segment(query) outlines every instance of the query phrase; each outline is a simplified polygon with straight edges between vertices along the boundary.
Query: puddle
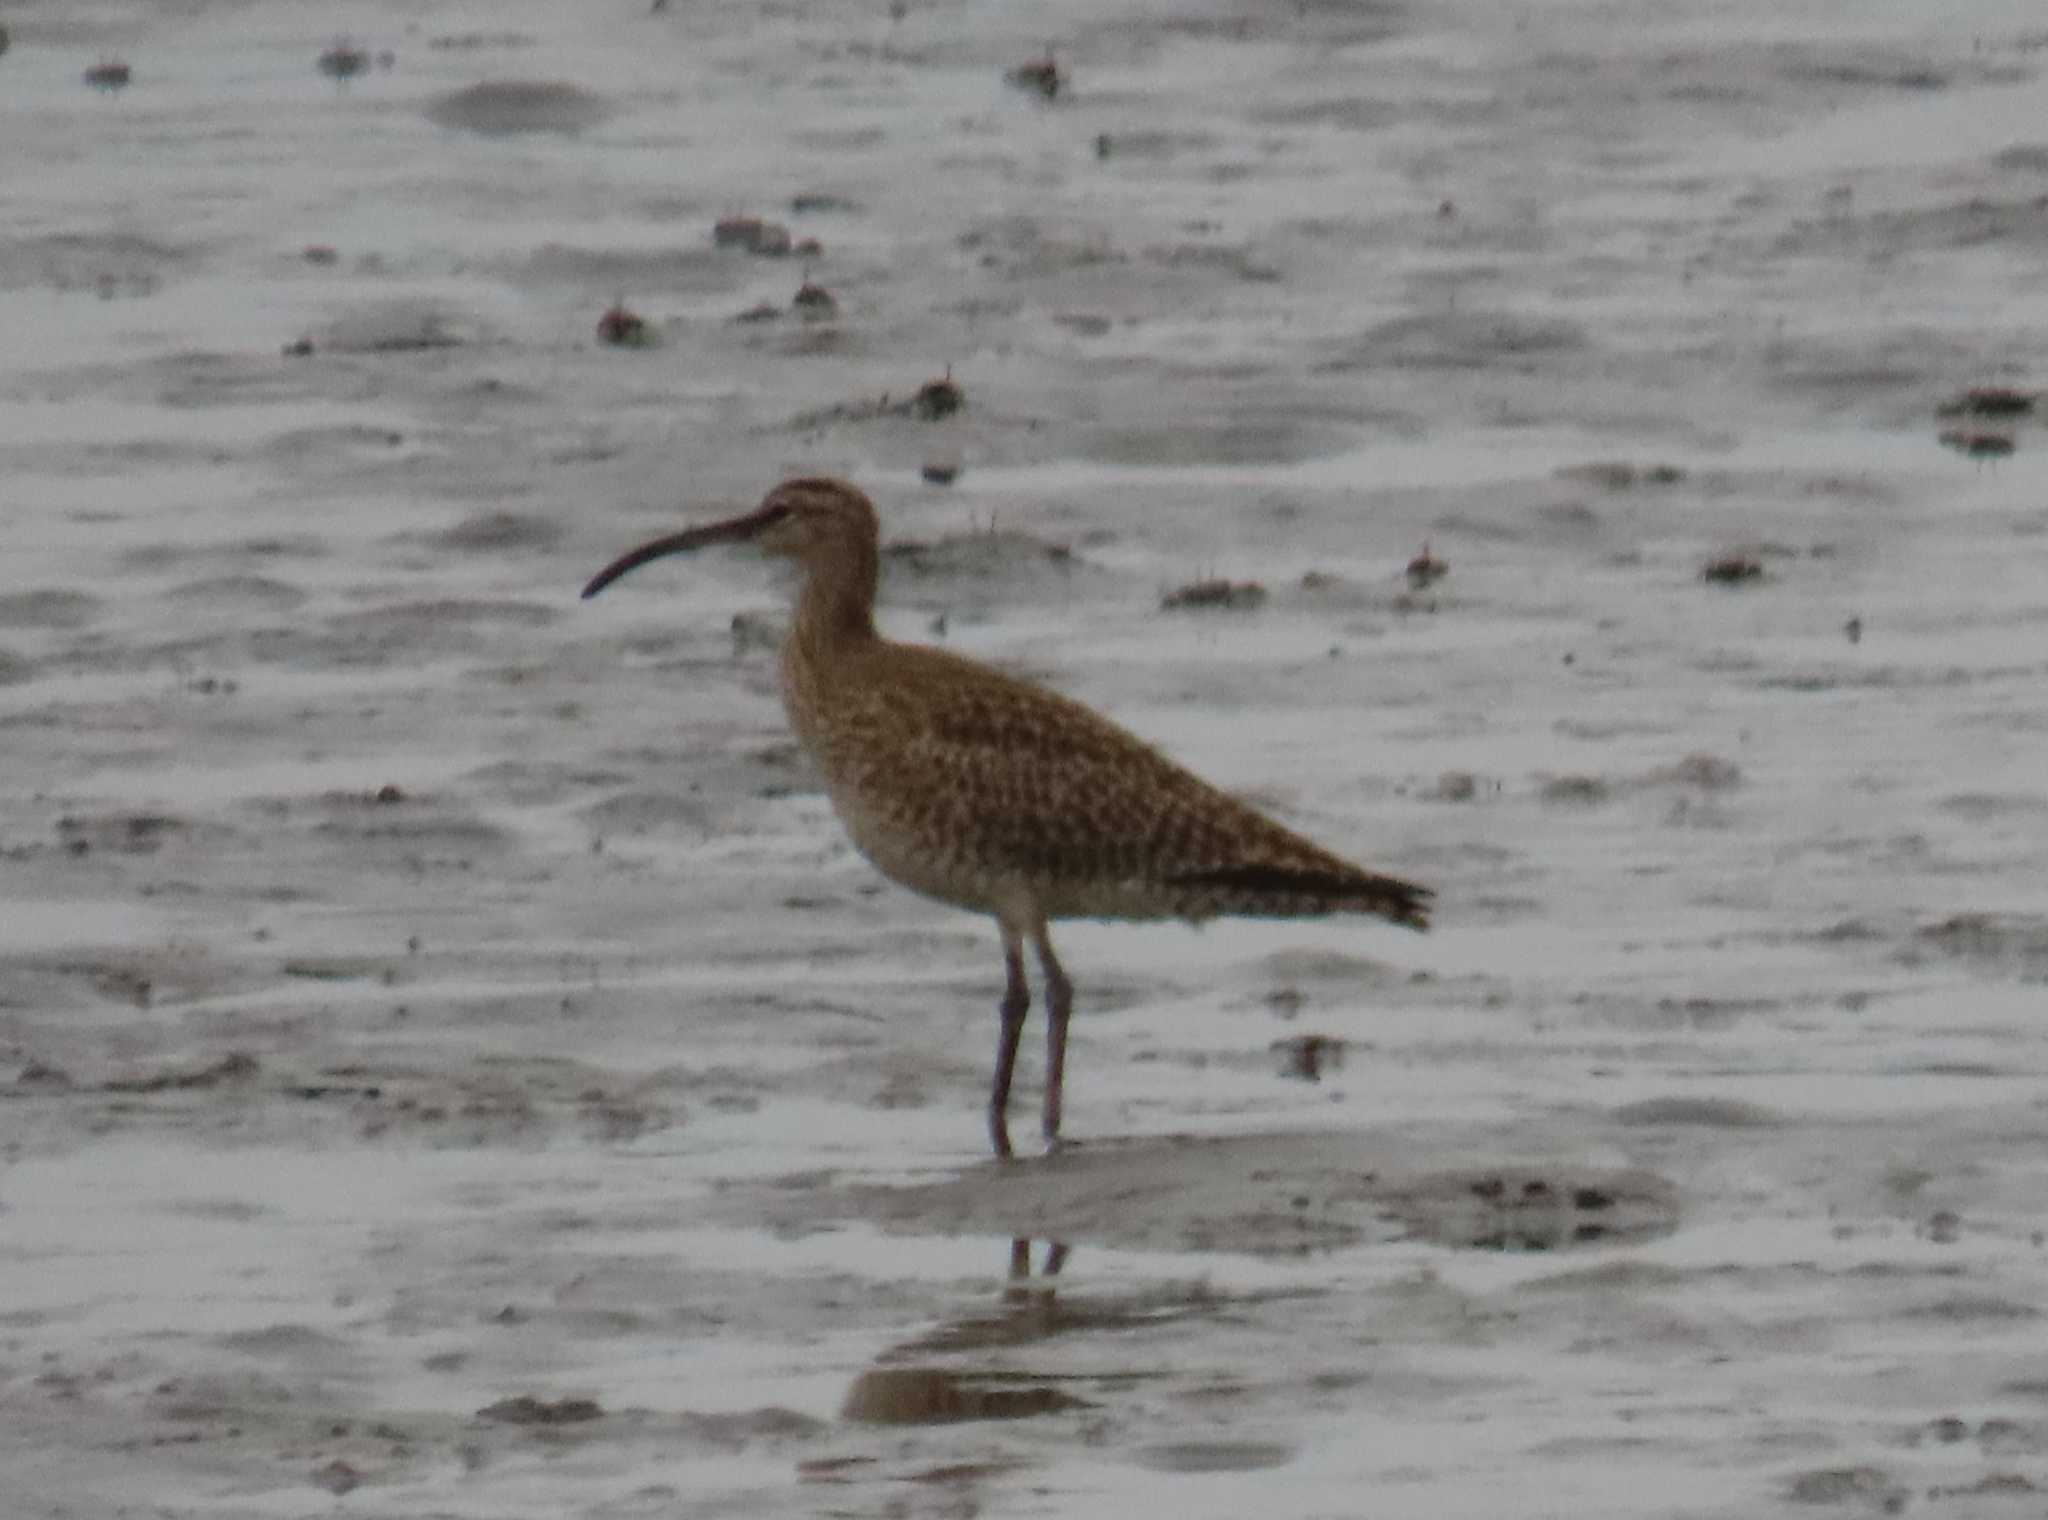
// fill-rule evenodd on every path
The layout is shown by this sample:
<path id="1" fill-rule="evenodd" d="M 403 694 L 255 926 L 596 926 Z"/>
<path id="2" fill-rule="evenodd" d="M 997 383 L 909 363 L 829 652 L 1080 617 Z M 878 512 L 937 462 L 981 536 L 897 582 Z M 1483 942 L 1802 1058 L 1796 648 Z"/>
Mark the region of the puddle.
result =
<path id="1" fill-rule="evenodd" d="M 1020 1459 L 991 1458 L 982 1460 L 946 1463 L 901 1473 L 900 1482 L 945 1485 L 956 1488 L 997 1478 L 1016 1472 L 1025 1465 Z M 801 1461 L 796 1465 L 800 1481 L 809 1484 L 844 1484 L 876 1476 L 882 1465 L 876 1457 L 855 1455 L 823 1457 Z M 964 1507 L 958 1512 L 976 1512 Z M 892 1507 L 889 1514 L 900 1512 Z"/>
<path id="2" fill-rule="evenodd" d="M 840 1412 L 843 1419 L 862 1424 L 919 1425 L 1022 1418 L 1095 1406 L 1052 1385 L 1053 1379 L 1006 1372 L 961 1372 L 933 1367 L 890 1367 L 870 1369 L 855 1378 Z"/>
<path id="3" fill-rule="evenodd" d="M 1076 1334 L 1113 1334 L 1218 1318 L 1235 1306 L 1272 1297 L 1300 1297 L 1307 1290 L 1289 1289 L 1238 1295 L 1215 1289 L 1208 1279 L 1161 1282 L 1123 1288 L 1061 1289 L 1055 1279 L 1074 1254 L 1066 1243 L 1048 1242 L 1037 1276 L 1030 1271 L 1031 1241 L 1020 1239 L 1011 1242 L 1011 1267 L 997 1304 L 991 1311 L 951 1317 L 924 1334 L 893 1349 L 891 1356 L 925 1356 L 1022 1347 Z"/>
<path id="4" fill-rule="evenodd" d="M 1595 1246 L 1642 1243 L 1674 1233 L 1679 1217 L 1676 1190 L 1661 1176 L 1638 1170 L 1510 1167 L 1464 1169 L 1428 1174 L 1404 1182 L 1384 1198 L 1389 1213 L 1407 1226 L 1412 1237 L 1455 1248 L 1512 1253 L 1550 1252 Z"/>
<path id="5" fill-rule="evenodd" d="M 1282 1466 L 1293 1460 L 1296 1448 L 1279 1443 L 1252 1441 L 1165 1442 L 1145 1449 L 1136 1457 L 1140 1465 L 1164 1472 L 1190 1474 L 1256 1471 Z"/>
<path id="6" fill-rule="evenodd" d="M 1206 1282 L 1165 1284 L 1128 1290 L 1067 1291 L 1059 1278 L 1074 1254 L 1065 1242 L 1047 1242 L 1037 1272 L 1032 1269 L 1033 1241 L 1020 1237 L 1009 1242 L 1009 1269 L 992 1311 L 963 1314 L 882 1353 L 882 1364 L 857 1375 L 840 1407 L 843 1420 L 859 1424 L 914 1425 L 1017 1419 L 1097 1406 L 1062 1386 L 1083 1382 L 1099 1387 L 1121 1387 L 1158 1374 L 1128 1369 L 1066 1374 L 940 1365 L 925 1359 L 959 1354 L 1017 1350 L 1076 1333 L 1112 1334 L 1218 1317 L 1242 1301 L 1214 1291 Z"/>

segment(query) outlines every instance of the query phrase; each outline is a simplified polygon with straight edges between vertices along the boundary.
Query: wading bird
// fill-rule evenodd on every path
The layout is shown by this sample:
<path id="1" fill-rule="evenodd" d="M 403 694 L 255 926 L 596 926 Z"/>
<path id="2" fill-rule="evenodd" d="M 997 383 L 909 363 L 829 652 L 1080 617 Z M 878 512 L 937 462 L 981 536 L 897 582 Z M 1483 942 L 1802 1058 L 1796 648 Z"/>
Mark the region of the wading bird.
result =
<path id="1" fill-rule="evenodd" d="M 1023 947 L 1030 942 L 1042 972 L 1048 1035 L 1042 1126 L 1047 1145 L 1057 1145 L 1072 987 L 1051 946 L 1048 924 L 1062 918 L 1201 921 L 1221 915 L 1288 918 L 1360 913 L 1426 929 L 1431 890 L 1352 865 L 1205 782 L 1128 732 L 1073 700 L 952 653 L 884 639 L 873 624 L 879 559 L 877 513 L 864 493 L 842 480 L 806 477 L 779 485 L 749 514 L 660 537 L 619 558 L 586 584 L 585 599 L 651 560 L 720 543 L 746 543 L 796 562 L 802 575 L 793 622 L 781 655 L 781 689 L 788 717 L 856 847 L 887 877 L 937 900 L 995 917 L 1007 967 L 987 1128 L 998 1156 L 1011 1155 L 1006 1115 L 1017 1051 L 1029 1004 Z"/>

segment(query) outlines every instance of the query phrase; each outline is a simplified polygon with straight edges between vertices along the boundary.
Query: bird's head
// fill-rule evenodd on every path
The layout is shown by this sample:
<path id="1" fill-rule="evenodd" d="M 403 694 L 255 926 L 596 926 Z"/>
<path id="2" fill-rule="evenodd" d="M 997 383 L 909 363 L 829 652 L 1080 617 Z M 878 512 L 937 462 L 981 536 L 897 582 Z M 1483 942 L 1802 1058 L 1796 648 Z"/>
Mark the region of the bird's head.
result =
<path id="1" fill-rule="evenodd" d="M 873 567 L 879 528 L 875 511 L 865 494 L 849 483 L 825 477 L 810 477 L 788 481 L 771 490 L 756 509 L 739 517 L 684 530 L 656 539 L 622 556 L 592 578 L 581 594 L 590 599 L 624 574 L 655 559 L 719 543 L 750 542 L 766 555 L 794 559 L 809 569 Z"/>

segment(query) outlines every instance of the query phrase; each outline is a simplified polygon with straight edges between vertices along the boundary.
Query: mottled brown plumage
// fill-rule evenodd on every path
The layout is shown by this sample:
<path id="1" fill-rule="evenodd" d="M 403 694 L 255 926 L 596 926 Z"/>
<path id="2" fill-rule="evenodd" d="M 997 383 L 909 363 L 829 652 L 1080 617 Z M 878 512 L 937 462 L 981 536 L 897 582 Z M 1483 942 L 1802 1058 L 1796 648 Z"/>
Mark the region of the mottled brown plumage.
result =
<path id="1" fill-rule="evenodd" d="M 878 568 L 878 524 L 866 495 L 842 481 L 812 477 L 781 484 L 746 516 L 666 536 L 623 556 L 588 583 L 586 598 L 648 560 L 720 542 L 755 541 L 765 552 L 798 560 L 805 576 L 780 666 L 787 715 L 857 847 L 888 877 L 936 899 L 996 917 L 1008 971 L 988 1128 L 998 1155 L 1011 1154 L 1005 1115 L 1017 1047 L 1028 1003 L 1021 947 L 1031 941 L 1043 972 L 1049 1016 L 1043 1131 L 1056 1144 L 1071 987 L 1050 946 L 1048 921 L 1068 917 L 1201 920 L 1223 914 L 1279 918 L 1364 912 L 1419 929 L 1427 927 L 1430 890 L 1352 865 L 1196 777 L 1129 733 L 1071 699 L 942 650 L 885 640 L 872 623 Z"/>

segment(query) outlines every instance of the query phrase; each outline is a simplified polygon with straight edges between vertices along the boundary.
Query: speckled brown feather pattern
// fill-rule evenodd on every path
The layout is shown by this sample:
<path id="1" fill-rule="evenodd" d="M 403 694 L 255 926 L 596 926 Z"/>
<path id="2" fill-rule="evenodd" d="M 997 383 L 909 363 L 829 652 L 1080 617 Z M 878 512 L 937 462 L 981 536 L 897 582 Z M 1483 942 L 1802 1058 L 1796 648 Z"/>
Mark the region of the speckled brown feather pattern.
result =
<path id="1" fill-rule="evenodd" d="M 935 898 L 1018 922 L 1065 917 L 1203 919 L 1223 914 L 1286 917 L 1362 911 L 1420 928 L 1427 923 L 1428 891 L 1351 865 L 1196 777 L 1118 726 L 1075 701 L 943 650 L 883 640 L 872 627 L 879 536 L 871 505 L 837 481 L 803 479 L 777 489 L 760 509 L 816 514 L 834 543 L 803 558 L 808 574 L 782 659 L 782 691 L 792 725 L 825 776 L 830 796 L 856 844 L 885 874 Z"/>
<path id="2" fill-rule="evenodd" d="M 877 640 L 857 650 L 842 650 L 813 670 L 805 642 L 791 641 L 784 678 L 792 720 L 824 774 L 833 800 L 861 846 L 888 875 L 958 906 L 993 911 L 1020 892 L 1046 917 L 1203 919 L 1223 914 L 1288 917 L 1351 911 L 1374 913 L 1421 928 L 1428 894 L 1394 879 L 1357 868 L 1228 796 L 1077 702 L 946 652 Z M 900 859 L 909 840 L 920 861 Z"/>
<path id="3" fill-rule="evenodd" d="M 785 709 L 856 846 L 887 876 L 939 900 L 994 915 L 1003 938 L 1006 980 L 988 1119 L 996 1154 L 1011 1156 L 1006 1114 L 1019 1040 L 1030 1002 L 1022 954 L 1027 941 L 1037 953 L 1046 997 L 1047 1051 L 1042 1133 L 1057 1144 L 1072 988 L 1051 946 L 1047 921 L 1067 917 L 1200 920 L 1224 914 L 1294 917 L 1357 911 L 1425 929 L 1432 894 L 1425 888 L 1353 866 L 1209 785 L 1116 725 L 1067 698 L 945 651 L 884 640 L 873 626 L 879 535 L 874 508 L 856 487 L 823 477 L 778 485 L 751 513 L 664 536 L 623 555 L 587 583 L 586 598 L 652 559 L 717 543 L 749 542 L 801 564 L 805 579 L 780 665 Z"/>

